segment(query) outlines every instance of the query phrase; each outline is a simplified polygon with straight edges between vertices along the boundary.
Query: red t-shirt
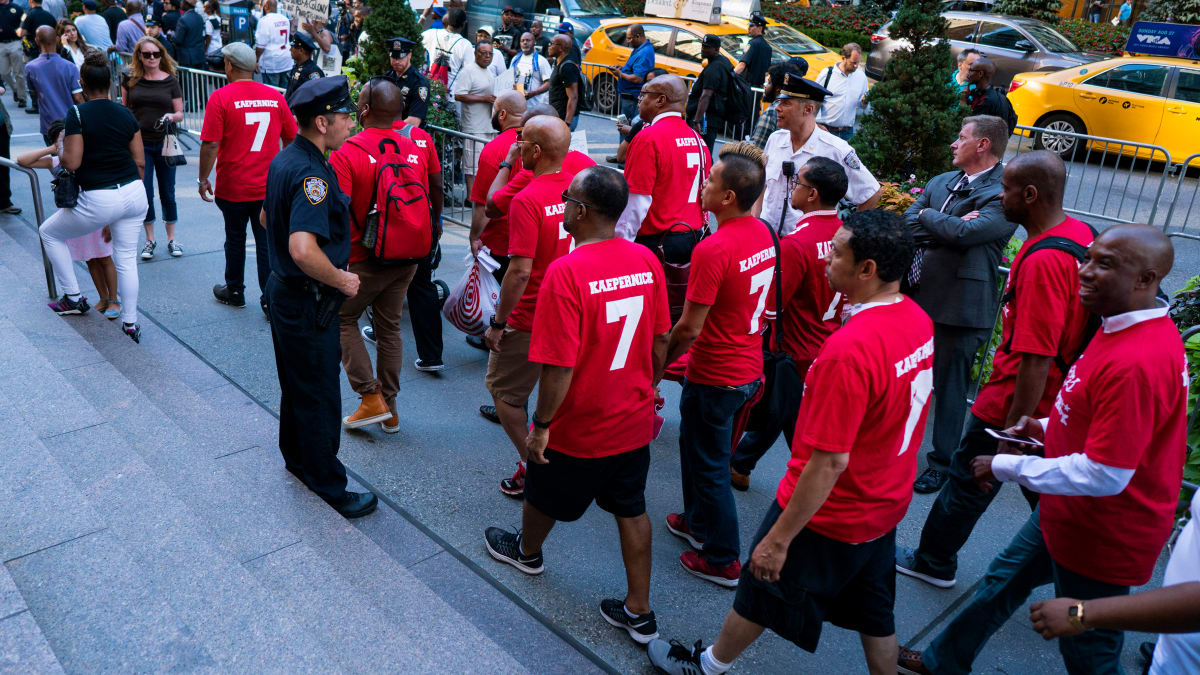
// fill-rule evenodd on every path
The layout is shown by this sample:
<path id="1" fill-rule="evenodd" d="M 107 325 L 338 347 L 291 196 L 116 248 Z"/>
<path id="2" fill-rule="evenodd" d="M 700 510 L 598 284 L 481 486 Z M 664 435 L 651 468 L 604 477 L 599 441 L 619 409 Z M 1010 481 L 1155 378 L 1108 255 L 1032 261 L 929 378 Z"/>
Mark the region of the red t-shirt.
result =
<path id="1" fill-rule="evenodd" d="M 533 178 L 533 171 L 523 168 L 519 158 L 512 171 L 509 182 L 491 197 L 496 207 L 503 211 L 508 212 L 512 200 Z M 596 164 L 587 154 L 576 151 L 569 151 L 563 162 L 562 171 L 573 176 L 584 169 Z"/>
<path id="2" fill-rule="evenodd" d="M 534 310 L 541 282 L 550 264 L 570 251 L 574 244 L 573 240 L 563 227 L 564 204 L 561 197 L 574 175 L 561 171 L 536 177 L 513 199 L 509 213 L 509 255 L 532 258 L 532 268 L 522 296 L 507 320 L 508 325 L 516 330 L 531 331 L 533 326 Z"/>
<path id="3" fill-rule="evenodd" d="M 981 420 L 999 427 L 1005 424 L 1014 394 L 1017 373 L 1023 353 L 1052 357 L 1057 355 L 1070 363 L 1081 351 L 1087 312 L 1079 300 L 1078 261 L 1068 252 L 1042 249 L 1025 262 L 1025 253 L 1035 242 L 1050 236 L 1066 237 L 1085 246 L 1091 246 L 1093 236 L 1087 225 L 1069 216 L 1064 222 L 1025 242 L 1015 257 L 1005 289 L 1007 294 L 1015 275 L 1018 285 L 1015 301 L 1003 307 L 1001 348 L 996 350 L 991 377 L 981 390 L 972 408 L 973 414 Z M 1061 369 L 1051 364 L 1044 391 L 1033 416 L 1046 417 L 1063 378 Z M 1002 349 L 1008 343 L 1011 349 Z"/>
<path id="4" fill-rule="evenodd" d="M 219 142 L 216 169 L 215 196 L 228 201 L 244 202 L 264 199 L 269 164 L 280 149 L 280 139 L 291 141 L 297 134 L 297 123 L 280 91 L 249 79 L 230 83 L 214 91 L 207 102 L 201 133 L 201 141 Z"/>
<path id="5" fill-rule="evenodd" d="M 889 533 L 903 519 L 913 494 L 912 488 L 933 385 L 933 322 L 917 304 L 905 296 L 900 302 L 863 308 L 827 339 L 808 372 L 790 462 L 777 491 L 777 503 L 784 509 L 792 497 L 799 476 L 815 450 L 851 454 L 849 464 L 807 527 L 824 536 L 850 544 L 867 542 Z"/>
<path id="6" fill-rule="evenodd" d="M 431 176 L 442 171 L 441 164 L 434 141 L 427 132 L 419 127 L 409 127 L 409 137 L 420 150 L 421 162 L 425 168 L 427 175 Z M 402 120 L 396 120 L 393 125 L 393 129 L 400 133 L 407 125 Z"/>
<path id="7" fill-rule="evenodd" d="M 703 329 L 691 348 L 685 376 L 688 380 L 701 384 L 721 386 L 739 386 L 758 379 L 763 374 L 761 323 L 768 293 L 773 281 L 775 262 L 774 242 L 766 226 L 754 217 L 741 217 L 724 221 L 714 234 L 701 241 L 693 251 L 686 300 L 710 307 Z"/>
<path id="8" fill-rule="evenodd" d="M 617 238 L 582 246 L 550 264 L 539 292 L 529 355 L 532 362 L 574 368 L 570 387 L 551 424 L 549 446 L 568 455 L 584 458 L 605 457 L 645 446 L 653 439 L 654 403 L 652 354 L 655 335 L 667 333 L 671 327 L 664 276 L 656 256 L 648 248 Z"/>
<path id="9" fill-rule="evenodd" d="M 429 189 L 427 160 L 422 150 L 410 139 L 402 136 L 394 130 L 368 128 L 348 140 L 341 147 L 330 154 L 329 161 L 337 177 L 340 189 L 350 196 L 351 222 L 351 247 L 350 262 L 361 262 L 369 257 L 368 251 L 361 244 L 366 215 L 370 211 L 377 180 L 375 156 L 379 155 L 379 143 L 385 139 L 395 141 L 399 147 L 398 151 L 401 156 L 421 169 L 422 184 L 427 193 Z"/>
<path id="10" fill-rule="evenodd" d="M 835 212 L 813 212 L 802 217 L 795 231 L 781 239 L 780 283 L 784 297 L 781 346 L 799 364 L 811 362 L 829 335 L 841 325 L 841 314 L 844 304 L 844 296 L 831 288 L 826 277 L 824 257 L 832 245 L 832 238 L 842 223 Z M 769 321 L 775 322 L 775 286 L 773 282 L 767 298 L 765 315 Z"/>
<path id="11" fill-rule="evenodd" d="M 515 127 L 502 132 L 486 144 L 481 151 L 469 200 L 478 205 L 486 205 L 488 191 L 499 169 L 499 163 L 505 160 L 518 135 Z M 494 255 L 508 256 L 509 228 L 507 214 L 499 217 L 490 219 L 483 229 L 481 239 Z"/>
<path id="12" fill-rule="evenodd" d="M 1147 583 L 1172 528 L 1185 462 L 1188 377 L 1182 341 L 1174 323 L 1166 316 L 1146 320 L 1110 334 L 1099 330 L 1070 370 L 1056 397 L 1046 430 L 1045 455 L 1049 458 L 1082 452 L 1099 464 L 1136 471 L 1125 489 L 1117 495 L 1100 498 L 1043 494 L 1040 503 L 1040 521 L 1048 549 L 1056 562 L 1087 577 L 1113 584 L 1136 586 Z"/>
<path id="13" fill-rule="evenodd" d="M 635 136 L 628 149 L 625 173 L 630 192 L 652 196 L 651 206 L 638 232 L 639 236 L 661 233 L 675 223 L 684 222 L 694 229 L 700 229 L 704 223 L 699 197 L 701 187 L 711 170 L 711 156 L 700 135 L 688 126 L 679 114 L 669 114 L 655 119 L 654 123 L 645 127 Z"/>

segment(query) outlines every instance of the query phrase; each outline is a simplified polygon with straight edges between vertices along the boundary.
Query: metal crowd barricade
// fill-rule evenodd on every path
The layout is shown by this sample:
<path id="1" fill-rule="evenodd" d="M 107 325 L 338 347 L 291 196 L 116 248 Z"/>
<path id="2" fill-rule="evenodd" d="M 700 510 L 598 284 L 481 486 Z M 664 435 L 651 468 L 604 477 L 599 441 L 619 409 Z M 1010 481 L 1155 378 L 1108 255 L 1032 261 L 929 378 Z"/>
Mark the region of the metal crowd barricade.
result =
<path id="1" fill-rule="evenodd" d="M 1070 148 L 1076 148 L 1071 158 L 1066 160 L 1067 184 L 1063 202 L 1065 211 L 1087 218 L 1098 218 L 1118 223 L 1153 223 L 1159 210 L 1159 204 L 1173 167 L 1169 152 L 1161 146 L 1022 125 L 1017 127 L 1016 146 L 1006 156 L 1006 162 L 1019 154 L 1044 147 L 1053 151 L 1066 153 Z"/>
<path id="2" fill-rule="evenodd" d="M 1200 169 L 1200 153 L 1195 153 L 1183 160 L 1179 167 L 1177 182 L 1171 200 L 1166 217 L 1161 222 L 1162 227 L 1165 231 L 1168 227 L 1176 226 L 1185 231 L 1192 220 L 1192 215 L 1194 211 L 1200 214 L 1200 172 L 1194 172 L 1194 176 L 1189 179 L 1188 174 L 1188 169 Z M 1187 238 L 1200 240 L 1200 236 L 1193 234 L 1172 233 Z M 1190 185 L 1190 196 L 1184 198 L 1185 190 Z"/>
<path id="3" fill-rule="evenodd" d="M 206 103 L 214 91 L 226 85 L 228 81 L 224 73 L 187 67 L 178 67 L 176 75 L 180 82 L 184 100 L 184 119 L 180 127 L 190 133 L 199 136 L 202 127 Z M 272 87 L 282 93 L 284 89 Z"/>
<path id="4" fill-rule="evenodd" d="M 30 180 L 36 226 L 39 230 L 44 221 L 44 212 L 39 180 L 36 173 L 33 169 L 22 166 L 10 159 L 0 156 L 0 166 L 12 171 L 16 171 L 25 174 Z M 45 253 L 44 246 L 39 235 L 39 244 L 41 251 L 48 294 L 51 299 L 58 299 L 57 291 L 52 267 Z"/>
<path id="5" fill-rule="evenodd" d="M 441 164 L 444 196 L 442 218 L 444 222 L 448 222 L 470 228 L 473 208 L 466 182 L 467 172 L 475 166 L 475 160 L 482 148 L 490 139 L 432 125 L 428 125 L 426 129 L 433 138 Z"/>

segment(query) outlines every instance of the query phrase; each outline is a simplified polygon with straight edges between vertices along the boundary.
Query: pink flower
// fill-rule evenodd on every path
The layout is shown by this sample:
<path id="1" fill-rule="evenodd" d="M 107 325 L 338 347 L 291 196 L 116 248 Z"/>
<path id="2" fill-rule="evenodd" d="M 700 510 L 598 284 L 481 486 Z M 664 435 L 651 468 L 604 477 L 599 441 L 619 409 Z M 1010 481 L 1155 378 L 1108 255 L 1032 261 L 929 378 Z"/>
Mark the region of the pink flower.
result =
<path id="1" fill-rule="evenodd" d="M 915 187 L 910 189 L 910 193 L 915 195 L 919 194 L 923 192 L 923 188 Z"/>

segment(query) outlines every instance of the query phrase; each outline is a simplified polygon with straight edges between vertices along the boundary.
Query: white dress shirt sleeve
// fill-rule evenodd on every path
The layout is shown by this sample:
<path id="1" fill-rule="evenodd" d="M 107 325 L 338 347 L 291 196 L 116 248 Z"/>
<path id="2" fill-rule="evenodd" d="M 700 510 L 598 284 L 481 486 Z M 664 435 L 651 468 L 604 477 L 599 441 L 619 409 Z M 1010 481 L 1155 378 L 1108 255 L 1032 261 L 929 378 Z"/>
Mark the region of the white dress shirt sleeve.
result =
<path id="1" fill-rule="evenodd" d="M 1089 458 L 1083 453 L 1076 453 L 1055 458 L 1045 458 L 1034 456 L 1001 454 L 994 457 L 992 464 L 992 474 L 1001 482 L 1015 482 L 1038 493 L 1055 495 L 1100 497 L 1116 495 L 1123 491 L 1135 473 L 1135 469 L 1122 469 L 1102 464 Z"/>
<path id="2" fill-rule="evenodd" d="M 630 192 L 626 208 L 618 219 L 615 229 L 616 235 L 630 241 L 635 237 L 652 204 L 652 196 Z"/>

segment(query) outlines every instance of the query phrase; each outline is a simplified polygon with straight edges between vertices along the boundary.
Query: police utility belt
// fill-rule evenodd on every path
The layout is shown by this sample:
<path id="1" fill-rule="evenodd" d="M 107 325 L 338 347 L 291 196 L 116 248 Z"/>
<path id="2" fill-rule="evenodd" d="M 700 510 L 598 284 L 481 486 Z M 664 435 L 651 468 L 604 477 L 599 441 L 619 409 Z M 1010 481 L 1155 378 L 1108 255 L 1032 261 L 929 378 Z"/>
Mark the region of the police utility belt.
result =
<path id="1" fill-rule="evenodd" d="M 318 328 L 326 329 L 337 315 L 342 304 L 347 298 L 343 293 L 332 287 L 310 278 L 299 279 L 295 278 L 289 279 L 272 271 L 271 276 L 284 286 L 294 291 L 304 294 L 311 294 L 314 300 L 316 309 L 316 324 Z"/>

